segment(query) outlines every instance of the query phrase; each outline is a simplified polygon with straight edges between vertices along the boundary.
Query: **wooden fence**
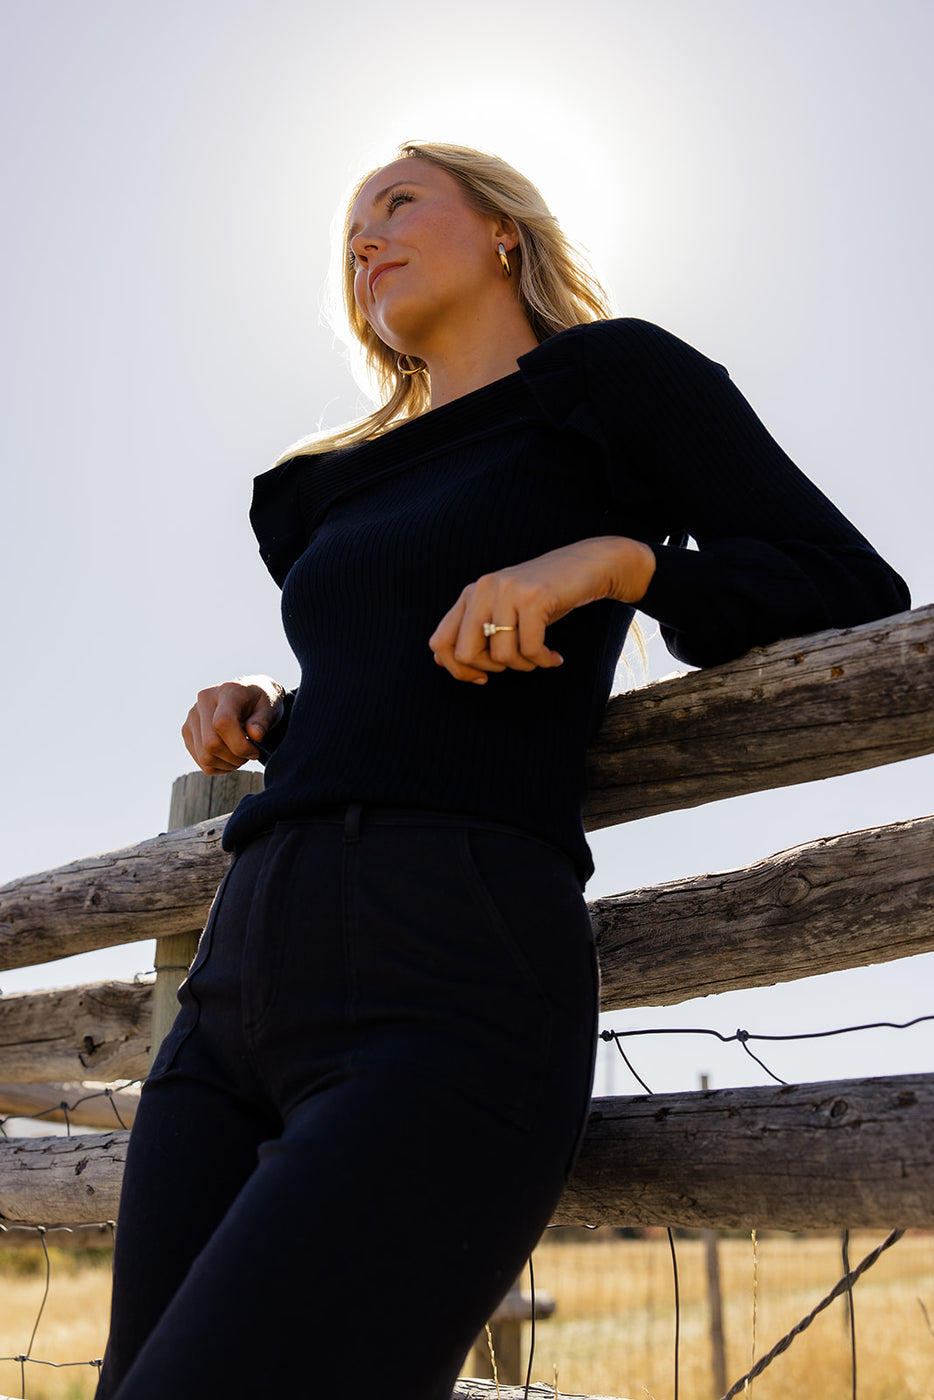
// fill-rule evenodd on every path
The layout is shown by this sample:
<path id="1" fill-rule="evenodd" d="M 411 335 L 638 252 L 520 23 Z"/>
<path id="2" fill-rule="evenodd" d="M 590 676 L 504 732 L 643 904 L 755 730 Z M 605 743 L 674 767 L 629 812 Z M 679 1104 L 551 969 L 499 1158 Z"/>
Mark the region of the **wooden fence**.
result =
<path id="1" fill-rule="evenodd" d="M 877 1079 L 596 1099 L 576 1171 L 554 1216 L 555 1223 L 798 1229 L 934 1225 L 934 1074 Z M 592 829 L 741 794 L 861 770 L 934 751 L 934 605 L 861 627 L 777 643 L 731 663 L 648 686 L 613 699 L 591 756 L 586 825 Z M 591 905 L 601 962 L 603 1010 L 667 1004 L 730 989 L 762 985 L 934 951 L 934 816 L 816 841 L 739 870 L 598 899 Z M 261 774 L 178 780 L 171 831 L 136 846 L 14 881 L 0 890 L 0 969 L 33 965 L 77 953 L 157 937 L 158 986 L 111 982 L 0 998 L 0 1112 L 31 1112 L 74 1097 L 74 1086 L 142 1076 L 174 1007 L 174 994 L 227 859 L 220 846 L 226 810 Z M 116 1218 L 127 1133 L 119 1129 L 95 1135 L 0 1140 L 0 1223 L 75 1223 Z M 88 1098 L 99 1126 L 117 1119 L 107 1098 Z"/>

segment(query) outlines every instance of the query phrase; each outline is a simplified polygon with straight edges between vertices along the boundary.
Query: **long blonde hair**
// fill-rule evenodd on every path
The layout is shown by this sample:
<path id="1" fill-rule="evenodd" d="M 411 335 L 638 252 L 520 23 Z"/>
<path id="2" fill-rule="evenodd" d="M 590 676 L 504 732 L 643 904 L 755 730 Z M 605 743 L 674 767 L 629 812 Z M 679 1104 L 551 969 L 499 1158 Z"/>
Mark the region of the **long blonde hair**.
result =
<path id="1" fill-rule="evenodd" d="M 418 142 L 400 145 L 394 159 L 417 158 L 433 163 L 458 180 L 470 205 L 482 215 L 511 219 L 518 232 L 516 293 L 538 341 L 578 324 L 607 318 L 612 315 L 606 294 L 589 269 L 582 255 L 571 245 L 534 184 L 500 158 L 457 145 Z M 312 455 L 375 438 L 404 421 L 418 416 L 430 409 L 430 388 L 426 374 L 403 375 L 398 368 L 398 352 L 384 343 L 368 323 L 353 298 L 354 273 L 347 253 L 351 212 L 360 191 L 376 171 L 369 172 L 356 183 L 349 199 L 341 233 L 342 293 L 343 310 L 353 336 L 363 348 L 366 367 L 377 389 L 380 405 L 375 411 L 338 429 L 304 438 L 281 455 L 279 462 L 297 455 Z"/>

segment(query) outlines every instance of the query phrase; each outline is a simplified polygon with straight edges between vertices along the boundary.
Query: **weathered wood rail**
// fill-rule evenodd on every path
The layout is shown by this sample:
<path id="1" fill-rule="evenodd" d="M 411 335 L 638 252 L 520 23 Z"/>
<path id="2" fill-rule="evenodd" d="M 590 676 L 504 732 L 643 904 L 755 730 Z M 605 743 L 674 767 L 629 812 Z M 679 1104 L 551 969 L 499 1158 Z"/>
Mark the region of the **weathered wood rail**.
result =
<path id="1" fill-rule="evenodd" d="M 934 1214 L 934 1075 L 907 1075 L 887 1079 L 595 1099 L 578 1162 L 551 1223 L 630 1226 L 659 1225 L 796 1230 L 838 1227 L 886 1229 L 892 1226 L 930 1226 Z M 0 1140 L 0 1222 L 78 1224 L 116 1217 L 128 1133 L 110 1132 L 101 1135 Z"/>
<path id="2" fill-rule="evenodd" d="M 743 1090 L 598 1101 L 578 1169 L 556 1221 L 780 1226 L 934 1224 L 934 1171 L 929 1130 L 933 1077 L 796 1089 Z M 591 757 L 590 827 L 917 756 L 934 750 L 934 606 L 861 627 L 778 643 L 728 665 L 659 683 L 614 699 Z M 603 1009 L 670 1004 L 695 996 L 903 957 L 934 949 L 934 816 L 809 843 L 739 870 L 622 894 L 591 905 L 603 972 Z M 224 817 L 212 818 L 119 851 L 11 882 L 0 891 L 0 967 L 24 966 L 118 943 L 188 934 L 202 923 L 227 859 L 220 846 Z M 144 1073 L 151 1042 L 152 990 L 149 985 L 109 983 L 0 999 L 0 1080 L 34 1084 L 48 1102 L 70 1081 L 132 1078 Z M 0 1146 L 0 1220 L 77 1221 L 115 1212 L 124 1138 L 119 1132 L 92 1139 L 13 1141 Z M 798 1177 L 803 1195 L 777 1185 Z M 876 1147 L 888 1133 L 888 1161 Z"/>
<path id="3" fill-rule="evenodd" d="M 601 966 L 601 1004 L 603 1011 L 668 1004 L 732 989 L 765 985 L 934 951 L 934 816 L 805 843 L 743 869 L 672 882 L 591 902 Z M 145 1074 L 151 1038 L 152 983 L 106 983 L 0 997 L 0 1080 L 27 1082 L 131 1078 Z M 213 891 L 208 889 L 196 910 L 204 917 Z M 116 852 L 113 863 L 136 858 L 127 852 Z"/>
<path id="4" fill-rule="evenodd" d="M 753 650 L 737 661 L 645 687 L 613 699 L 590 755 L 587 824 L 591 829 L 770 788 L 786 786 L 862 770 L 929 753 L 934 747 L 934 604 L 853 629 L 823 632 Z"/>

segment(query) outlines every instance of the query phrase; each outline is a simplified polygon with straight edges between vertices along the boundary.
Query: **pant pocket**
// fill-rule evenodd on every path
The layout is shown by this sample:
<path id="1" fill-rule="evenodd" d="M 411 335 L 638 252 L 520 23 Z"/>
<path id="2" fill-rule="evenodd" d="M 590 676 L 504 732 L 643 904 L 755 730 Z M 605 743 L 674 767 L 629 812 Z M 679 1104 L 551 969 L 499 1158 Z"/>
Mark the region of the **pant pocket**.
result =
<path id="1" fill-rule="evenodd" d="M 217 890 L 192 963 L 178 991 L 179 1011 L 171 1028 L 162 1042 L 147 1079 L 151 1081 L 167 1073 L 171 1068 L 180 1050 L 197 1025 L 200 1015 L 200 1004 L 192 984 L 194 980 L 208 962 L 214 942 L 216 926 L 225 890 L 231 875 L 236 857 L 234 857 Z"/>

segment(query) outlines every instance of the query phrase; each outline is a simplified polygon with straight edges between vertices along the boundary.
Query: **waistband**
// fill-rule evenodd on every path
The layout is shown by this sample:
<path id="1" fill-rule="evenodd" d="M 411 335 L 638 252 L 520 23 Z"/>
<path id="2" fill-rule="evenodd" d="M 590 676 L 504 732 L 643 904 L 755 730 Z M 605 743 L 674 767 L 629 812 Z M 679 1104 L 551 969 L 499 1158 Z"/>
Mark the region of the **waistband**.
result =
<path id="1" fill-rule="evenodd" d="M 533 832 L 466 813 L 397 807 L 359 801 L 322 806 L 301 817 L 281 819 L 272 827 L 255 833 L 235 849 L 235 855 L 240 855 L 253 843 L 267 838 L 276 832 L 328 826 L 342 829 L 344 842 L 356 842 L 368 827 L 444 828 L 488 831 L 535 842 L 572 864 L 569 854 L 560 847 Z"/>

